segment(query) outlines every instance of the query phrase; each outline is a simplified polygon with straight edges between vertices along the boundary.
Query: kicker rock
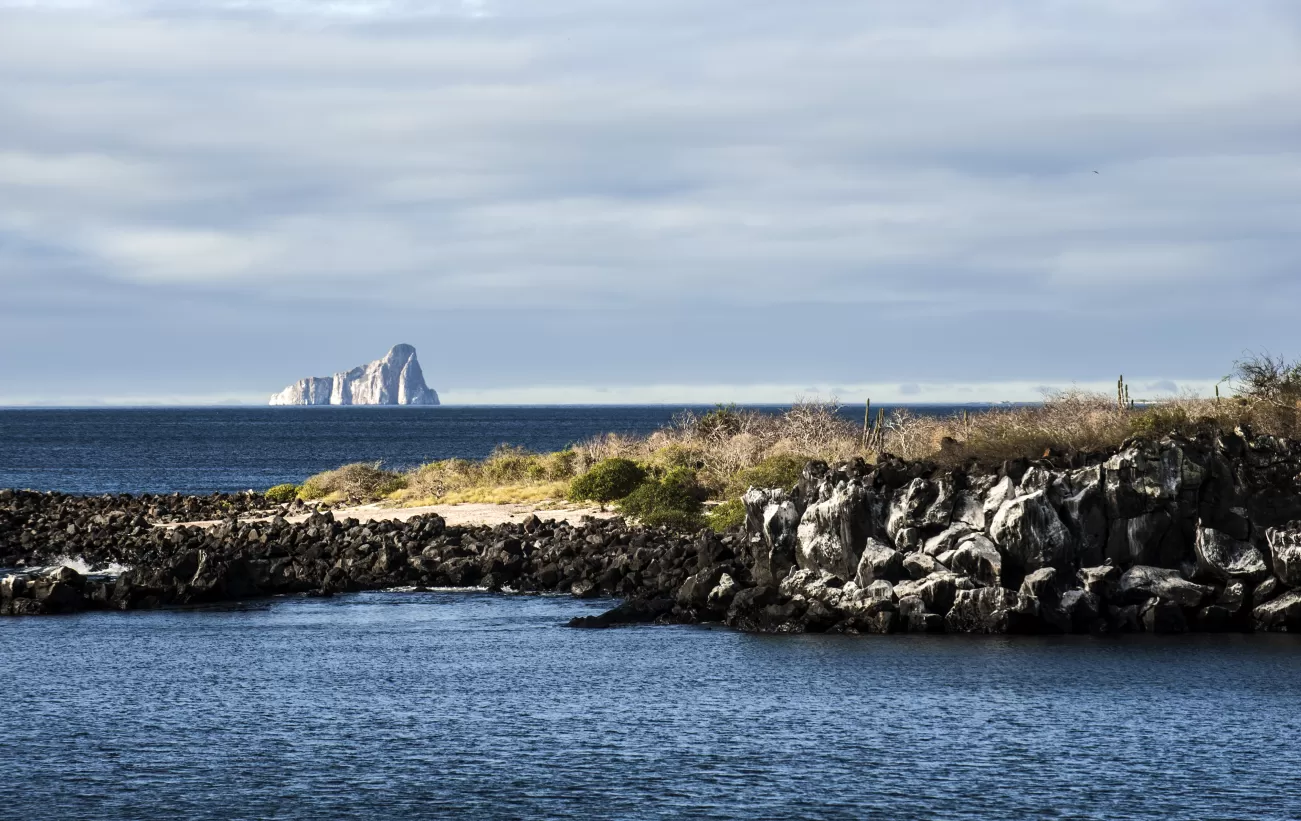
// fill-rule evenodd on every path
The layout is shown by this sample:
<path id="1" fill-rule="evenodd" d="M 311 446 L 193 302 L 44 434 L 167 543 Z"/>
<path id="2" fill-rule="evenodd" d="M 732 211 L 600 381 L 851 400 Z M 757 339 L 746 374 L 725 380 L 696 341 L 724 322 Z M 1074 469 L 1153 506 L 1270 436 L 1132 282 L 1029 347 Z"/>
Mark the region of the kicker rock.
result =
<path id="1" fill-rule="evenodd" d="M 440 404 L 436 392 L 426 386 L 414 347 L 403 343 L 393 347 L 383 358 L 345 372 L 337 373 L 332 377 L 308 377 L 288 387 L 271 397 L 269 405 L 421 405 L 432 406 Z"/>

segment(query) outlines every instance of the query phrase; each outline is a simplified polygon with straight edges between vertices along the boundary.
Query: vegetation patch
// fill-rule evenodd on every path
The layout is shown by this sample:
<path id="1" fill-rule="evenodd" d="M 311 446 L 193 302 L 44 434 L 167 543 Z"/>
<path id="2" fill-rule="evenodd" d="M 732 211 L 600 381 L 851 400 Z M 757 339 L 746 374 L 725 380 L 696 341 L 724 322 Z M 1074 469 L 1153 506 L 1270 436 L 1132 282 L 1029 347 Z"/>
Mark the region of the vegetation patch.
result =
<path id="1" fill-rule="evenodd" d="M 622 513 L 635 518 L 648 527 L 664 526 L 682 530 L 692 530 L 700 528 L 704 523 L 701 498 L 702 492 L 694 472 L 685 468 L 675 468 L 659 478 L 648 477 L 619 502 L 619 508 Z"/>
<path id="2" fill-rule="evenodd" d="M 320 500 L 330 502 L 361 503 L 376 500 L 406 487 L 407 479 L 403 474 L 383 469 L 380 462 L 368 463 L 353 463 L 309 477 L 298 490 L 298 498 L 307 501 Z"/>
<path id="3" fill-rule="evenodd" d="M 264 496 L 269 502 L 278 503 L 286 503 L 291 502 L 298 497 L 299 489 L 298 485 L 290 483 L 285 483 L 274 486 L 265 491 Z"/>
<path id="4" fill-rule="evenodd" d="M 569 487 L 569 482 L 552 482 L 537 484 L 516 484 L 496 486 L 479 486 L 448 492 L 436 501 L 441 504 L 457 504 L 468 503 L 491 504 L 530 504 L 543 503 L 565 498 Z"/>
<path id="5" fill-rule="evenodd" d="M 714 506 L 706 513 L 707 524 L 715 531 L 721 533 L 744 526 L 746 515 L 745 507 L 740 498 L 732 498 Z"/>
<path id="6" fill-rule="evenodd" d="M 471 500 L 536 501 L 565 498 L 568 482 L 574 475 L 577 455 L 571 450 L 540 454 L 518 447 L 503 445 L 497 448 L 485 460 L 449 459 L 425 464 L 407 473 L 407 488 L 401 500 L 409 504 L 452 503 Z"/>
<path id="7" fill-rule="evenodd" d="M 645 469 L 629 459 L 616 457 L 602 460 L 571 482 L 568 498 L 573 501 L 595 501 L 603 503 L 624 499 L 637 488 L 647 477 Z"/>
<path id="8" fill-rule="evenodd" d="M 746 492 L 750 487 L 791 489 L 797 484 L 805 466 L 811 461 L 810 457 L 793 454 L 777 454 L 766 458 L 753 466 L 740 470 L 728 483 L 727 491 L 730 496 L 738 497 Z"/>

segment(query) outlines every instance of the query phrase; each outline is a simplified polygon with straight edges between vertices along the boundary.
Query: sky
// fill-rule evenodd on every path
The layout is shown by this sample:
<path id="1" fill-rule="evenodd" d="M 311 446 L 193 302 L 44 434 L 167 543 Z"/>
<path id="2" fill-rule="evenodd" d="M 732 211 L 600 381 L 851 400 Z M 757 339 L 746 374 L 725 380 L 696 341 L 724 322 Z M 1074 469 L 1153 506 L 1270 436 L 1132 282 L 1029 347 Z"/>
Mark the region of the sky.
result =
<path id="1" fill-rule="evenodd" d="M 1032 400 L 1070 386 L 1110 391 L 1122 372 L 1140 397 L 1209 390 L 1247 350 L 1301 358 L 1301 4 L 1291 0 L 803 0 L 224 0 L 0 0 L 0 405 L 263 403 L 286 383 L 371 361 L 399 342 L 415 345 L 428 381 L 448 403 L 785 402 L 814 395 L 883 402 Z"/>

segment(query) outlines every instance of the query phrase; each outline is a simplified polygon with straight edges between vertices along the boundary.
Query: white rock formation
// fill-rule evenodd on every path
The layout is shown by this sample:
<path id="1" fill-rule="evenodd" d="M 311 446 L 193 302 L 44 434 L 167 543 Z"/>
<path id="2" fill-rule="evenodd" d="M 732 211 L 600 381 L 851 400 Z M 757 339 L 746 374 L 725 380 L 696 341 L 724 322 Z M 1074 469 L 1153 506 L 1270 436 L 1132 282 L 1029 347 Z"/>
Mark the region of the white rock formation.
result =
<path id="1" fill-rule="evenodd" d="M 345 372 L 337 373 L 332 377 L 309 377 L 301 380 L 271 397 L 269 405 L 419 405 L 432 406 L 440 404 L 437 393 L 426 386 L 414 347 L 403 343 L 393 347 L 383 358 Z"/>

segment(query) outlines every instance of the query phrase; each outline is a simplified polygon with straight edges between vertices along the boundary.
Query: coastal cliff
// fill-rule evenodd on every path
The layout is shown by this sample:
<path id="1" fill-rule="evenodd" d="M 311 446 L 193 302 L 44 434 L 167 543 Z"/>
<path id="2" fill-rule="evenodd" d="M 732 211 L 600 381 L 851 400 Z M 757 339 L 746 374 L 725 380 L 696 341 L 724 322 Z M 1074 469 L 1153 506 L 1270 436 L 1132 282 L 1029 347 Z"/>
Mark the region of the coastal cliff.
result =
<path id="1" fill-rule="evenodd" d="M 435 406 L 440 404 L 437 393 L 426 386 L 414 347 L 403 343 L 395 346 L 382 358 L 331 377 L 308 377 L 293 384 L 271 397 L 269 404 L 273 406 L 296 405 L 414 405 Z"/>

